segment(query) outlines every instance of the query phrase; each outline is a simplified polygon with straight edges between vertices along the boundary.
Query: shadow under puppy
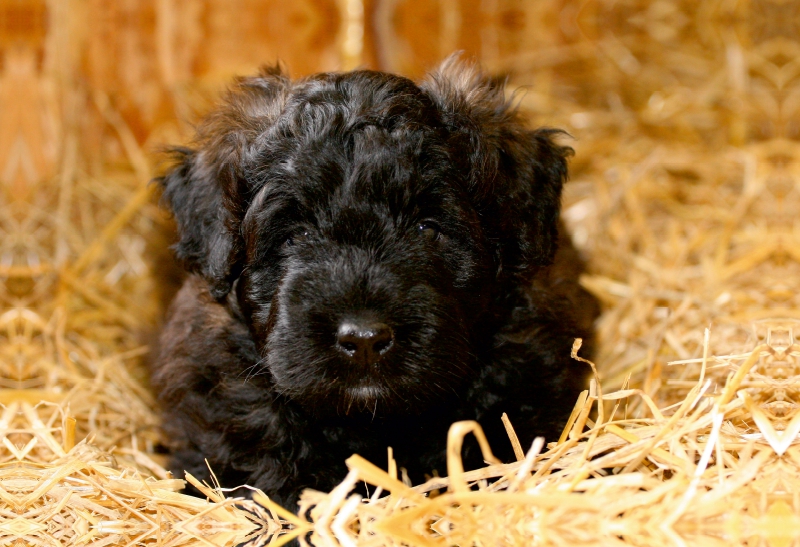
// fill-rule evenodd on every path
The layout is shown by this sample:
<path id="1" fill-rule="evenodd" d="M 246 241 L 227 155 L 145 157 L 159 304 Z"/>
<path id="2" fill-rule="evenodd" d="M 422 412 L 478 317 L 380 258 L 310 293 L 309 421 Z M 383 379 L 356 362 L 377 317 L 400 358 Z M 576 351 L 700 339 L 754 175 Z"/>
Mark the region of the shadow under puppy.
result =
<path id="1" fill-rule="evenodd" d="M 191 273 L 172 305 L 151 379 L 164 410 L 164 427 L 172 452 L 171 469 L 207 479 L 206 458 L 225 488 L 248 484 L 262 489 L 278 503 L 293 504 L 304 487 L 328 490 L 345 476 L 344 460 L 355 452 L 377 463 L 385 461 L 387 445 L 416 482 L 435 469 L 444 471 L 446 434 L 452 421 L 479 420 L 499 458 L 511 461 L 514 454 L 499 417 L 507 412 L 524 447 L 537 435 L 557 436 L 586 380 L 586 366 L 569 358 L 574 337 L 591 340 L 597 303 L 576 284 L 583 263 L 559 227 L 560 198 L 571 150 L 553 142 L 560 132 L 550 129 L 529 130 L 504 96 L 502 83 L 486 77 L 475 67 L 450 59 L 418 85 L 403 77 L 372 71 L 320 74 L 292 82 L 276 67 L 237 82 L 219 108 L 200 125 L 193 147 L 176 149 L 177 164 L 160 182 L 178 225 L 177 257 Z M 465 463 L 474 467 L 482 464 L 477 445 L 465 447 Z"/>

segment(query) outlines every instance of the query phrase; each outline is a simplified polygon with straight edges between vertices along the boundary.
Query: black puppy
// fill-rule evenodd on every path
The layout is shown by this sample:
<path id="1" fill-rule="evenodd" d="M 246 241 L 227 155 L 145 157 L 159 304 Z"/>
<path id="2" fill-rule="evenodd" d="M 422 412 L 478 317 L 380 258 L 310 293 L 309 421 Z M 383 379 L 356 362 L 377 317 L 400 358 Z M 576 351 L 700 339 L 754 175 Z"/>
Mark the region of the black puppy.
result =
<path id="1" fill-rule="evenodd" d="M 177 149 L 178 165 L 160 181 L 179 228 L 176 254 L 191 274 L 173 303 L 152 378 L 165 412 L 164 427 L 173 452 L 172 469 L 206 478 L 206 458 L 224 487 L 251 484 L 284 505 L 294 502 L 303 488 L 331 489 L 345 475 L 344 460 L 355 452 L 380 464 L 392 445 L 397 461 L 416 481 L 434 469 L 444 471 L 446 432 L 453 420 L 479 420 L 499 457 L 512 461 L 513 453 L 499 417 L 506 411 L 525 447 L 538 435 L 557 435 L 586 380 L 586 366 L 569 358 L 574 337 L 589 340 L 597 303 L 576 284 L 583 265 L 566 237 L 559 234 L 560 197 L 571 149 L 555 144 L 556 129 L 529 130 L 505 98 L 502 83 L 486 77 L 477 69 L 451 59 L 419 85 L 405 78 L 373 71 L 321 74 L 293 82 L 274 67 L 239 82 L 200 127 L 193 148 Z M 467 465 L 482 464 L 478 450 L 465 448 Z"/>

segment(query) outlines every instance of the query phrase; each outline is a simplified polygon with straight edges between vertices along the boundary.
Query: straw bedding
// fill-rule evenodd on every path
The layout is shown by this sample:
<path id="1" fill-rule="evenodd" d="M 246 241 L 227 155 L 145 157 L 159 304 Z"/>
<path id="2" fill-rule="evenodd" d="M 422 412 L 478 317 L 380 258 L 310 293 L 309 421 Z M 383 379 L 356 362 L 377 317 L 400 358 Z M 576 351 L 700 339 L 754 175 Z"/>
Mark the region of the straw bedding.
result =
<path id="1" fill-rule="evenodd" d="M 297 517 L 256 493 L 253 502 L 232 501 L 211 487 L 206 501 L 176 493 L 182 483 L 166 474 L 158 447 L 158 419 L 142 373 L 147 333 L 163 310 L 154 267 L 169 221 L 157 207 L 148 182 L 153 167 L 113 108 L 100 98 L 94 104 L 126 152 L 126 164 L 107 167 L 101 177 L 86 174 L 74 142 L 66 141 L 64 159 L 54 180 L 24 190 L 5 188 L 0 215 L 0 299 L 5 310 L 0 319 L 0 545 L 94 544 L 221 545 L 299 538 L 321 545 L 551 545 L 792 545 L 800 541 L 800 346 L 796 341 L 800 328 L 800 241 L 795 212 L 800 210 L 800 88 L 797 84 L 799 45 L 782 34 L 752 27 L 749 39 L 742 39 L 742 21 L 758 14 L 732 6 L 661 1 L 654 3 L 623 2 L 631 15 L 621 33 L 603 2 L 588 15 L 582 38 L 557 46 L 540 44 L 539 55 L 489 58 L 490 68 L 513 70 L 515 82 L 532 82 L 520 100 L 536 121 L 564 127 L 578 137 L 564 215 L 593 269 L 582 281 L 606 306 L 597 328 L 600 347 L 593 384 L 580 398 L 560 440 L 518 448 L 519 462 L 463 472 L 457 452 L 464 434 L 481 434 L 466 423 L 451 429 L 447 476 L 412 487 L 392 463 L 349 459 L 350 473 L 332 493 L 306 492 Z M 349 491 L 360 480 L 376 489 L 365 501 Z M 761 7 L 781 13 L 783 3 L 775 1 Z"/>

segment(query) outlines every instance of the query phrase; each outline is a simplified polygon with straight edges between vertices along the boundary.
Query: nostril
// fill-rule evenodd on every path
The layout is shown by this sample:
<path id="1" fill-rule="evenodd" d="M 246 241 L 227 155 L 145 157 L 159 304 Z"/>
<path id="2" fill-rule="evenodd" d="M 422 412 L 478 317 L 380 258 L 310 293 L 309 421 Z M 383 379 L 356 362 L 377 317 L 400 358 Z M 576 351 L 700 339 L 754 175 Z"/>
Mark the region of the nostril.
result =
<path id="1" fill-rule="evenodd" d="M 372 346 L 373 351 L 381 355 L 390 349 L 393 343 L 393 334 L 390 328 L 386 324 L 381 324 L 381 328 L 375 332 L 373 339 Z"/>
<path id="2" fill-rule="evenodd" d="M 394 337 L 392 329 L 384 323 L 361 323 L 346 321 L 341 324 L 337 332 L 337 348 L 354 361 L 360 364 L 375 364 L 393 347 Z"/>
<path id="3" fill-rule="evenodd" d="M 342 341 L 340 338 L 339 345 L 346 353 L 351 354 L 355 353 L 358 348 L 357 344 L 346 341 Z"/>

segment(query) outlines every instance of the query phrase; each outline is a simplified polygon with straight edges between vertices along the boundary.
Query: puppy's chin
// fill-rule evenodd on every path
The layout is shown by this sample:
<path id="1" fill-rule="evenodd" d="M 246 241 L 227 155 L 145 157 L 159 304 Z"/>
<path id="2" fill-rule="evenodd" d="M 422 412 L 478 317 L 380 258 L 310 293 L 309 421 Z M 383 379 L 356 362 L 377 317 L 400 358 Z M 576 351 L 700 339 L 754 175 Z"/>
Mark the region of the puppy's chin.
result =
<path id="1" fill-rule="evenodd" d="M 346 396 L 350 398 L 355 402 L 366 402 L 375 401 L 381 398 L 384 394 L 385 390 L 373 383 L 368 383 L 360 385 L 349 387 L 345 389 Z"/>
<path id="2" fill-rule="evenodd" d="M 375 380 L 365 380 L 355 384 L 338 386 L 321 397 L 319 393 L 306 397 L 300 395 L 297 399 L 307 410 L 318 417 L 331 416 L 339 416 L 356 417 L 361 416 L 374 417 L 406 412 L 408 406 L 405 401 L 397 399 L 387 387 L 381 385 Z"/>
<path id="3" fill-rule="evenodd" d="M 287 390 L 283 392 L 300 405 L 307 413 L 318 418 L 339 416 L 372 418 L 383 417 L 400 414 L 413 414 L 420 405 L 420 401 L 415 399 L 412 404 L 407 398 L 397 394 L 397 389 L 387 385 L 374 378 L 364 378 L 354 382 L 333 381 L 324 389 L 317 385 L 315 389 L 305 391 Z"/>
<path id="4" fill-rule="evenodd" d="M 386 400 L 387 390 L 373 382 L 365 382 L 358 385 L 345 388 L 341 401 L 344 405 L 339 405 L 340 414 L 349 415 L 365 413 L 371 413 L 375 416 L 378 412 L 378 408 L 382 402 L 386 405 Z"/>

